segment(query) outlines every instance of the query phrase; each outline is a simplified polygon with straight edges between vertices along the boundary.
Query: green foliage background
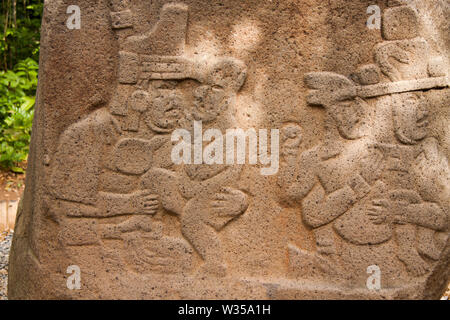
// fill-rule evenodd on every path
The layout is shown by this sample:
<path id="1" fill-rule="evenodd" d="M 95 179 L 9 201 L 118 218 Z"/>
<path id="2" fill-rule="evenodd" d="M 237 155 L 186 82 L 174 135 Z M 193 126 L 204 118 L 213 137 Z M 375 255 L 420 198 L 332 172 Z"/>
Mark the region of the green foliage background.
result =
<path id="1" fill-rule="evenodd" d="M 43 0 L 2 0 L 0 16 L 0 167 L 17 172 L 23 171 L 19 164 L 26 160 L 28 155 L 32 121 L 34 113 L 35 95 L 37 84 L 39 49 L 40 27 L 43 8 Z"/>

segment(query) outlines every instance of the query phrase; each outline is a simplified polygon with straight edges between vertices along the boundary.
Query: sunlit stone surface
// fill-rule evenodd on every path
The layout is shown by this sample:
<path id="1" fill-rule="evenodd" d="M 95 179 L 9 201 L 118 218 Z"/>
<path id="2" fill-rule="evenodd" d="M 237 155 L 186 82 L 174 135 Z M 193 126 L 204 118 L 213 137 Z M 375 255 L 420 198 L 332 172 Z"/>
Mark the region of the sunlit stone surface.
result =
<path id="1" fill-rule="evenodd" d="M 450 10 L 445 0 L 378 1 L 366 0 L 262 0 L 98 1 L 79 0 L 77 8 L 68 9 L 64 1 L 47 1 L 43 20 L 38 98 L 25 195 L 19 209 L 10 260 L 9 299 L 61 298 L 66 299 L 397 299 L 439 299 L 449 281 L 449 240 L 450 174 L 448 162 L 450 140 L 449 119 L 450 92 L 449 88 Z M 241 129 L 250 136 L 240 162 L 220 161 L 235 154 L 226 143 L 229 129 Z M 192 153 L 182 162 L 175 149 Z M 184 133 L 190 143 L 179 145 Z"/>

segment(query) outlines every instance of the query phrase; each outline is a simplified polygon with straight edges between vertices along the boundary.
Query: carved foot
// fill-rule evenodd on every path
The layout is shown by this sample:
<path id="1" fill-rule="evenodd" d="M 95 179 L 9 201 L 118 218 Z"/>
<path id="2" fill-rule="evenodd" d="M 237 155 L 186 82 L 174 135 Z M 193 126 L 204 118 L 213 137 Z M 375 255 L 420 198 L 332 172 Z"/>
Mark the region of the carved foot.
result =
<path id="1" fill-rule="evenodd" d="M 421 276 L 425 274 L 429 271 L 429 267 L 427 263 L 421 258 L 417 251 L 409 251 L 407 252 L 401 252 L 398 254 L 398 258 L 404 263 L 407 269 L 408 273 L 409 273 L 414 276 L 417 277 Z"/>

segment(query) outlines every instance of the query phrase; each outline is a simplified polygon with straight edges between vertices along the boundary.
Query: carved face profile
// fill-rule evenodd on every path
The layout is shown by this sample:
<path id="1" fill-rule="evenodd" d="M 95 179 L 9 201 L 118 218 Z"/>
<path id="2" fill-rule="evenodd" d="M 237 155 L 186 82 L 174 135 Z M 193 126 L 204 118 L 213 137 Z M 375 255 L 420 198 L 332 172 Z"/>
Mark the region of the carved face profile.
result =
<path id="1" fill-rule="evenodd" d="M 206 123 L 216 120 L 223 110 L 227 109 L 228 102 L 227 95 L 224 89 L 217 85 L 202 85 L 195 89 L 193 94 L 194 96 L 194 107 L 192 112 L 194 119 L 198 121 L 202 121 Z"/>
<path id="2" fill-rule="evenodd" d="M 175 129 L 182 118 L 184 113 L 184 100 L 182 96 L 174 90 L 160 90 L 161 94 L 154 99 L 151 107 L 147 109 L 144 115 L 144 119 L 147 125 L 153 130 L 160 133 L 165 132 L 170 132 Z"/>
<path id="3" fill-rule="evenodd" d="M 409 144 L 414 144 L 423 139 L 428 135 L 428 117 L 429 113 L 425 102 L 422 96 L 416 93 L 406 93 L 393 96 L 393 112 L 394 128 L 396 136 L 402 143 Z"/>
<path id="4" fill-rule="evenodd" d="M 245 64 L 241 61 L 236 59 L 230 58 L 222 58 L 214 64 L 209 72 L 207 79 L 207 83 L 214 85 L 216 85 L 236 93 L 241 89 L 247 77 L 247 70 Z"/>
<path id="5" fill-rule="evenodd" d="M 193 93 L 194 97 L 194 106 L 192 114 L 195 120 L 205 122 L 205 123 L 214 121 L 222 112 L 228 108 L 231 98 L 236 95 L 243 85 L 247 76 L 246 68 L 243 62 L 232 58 L 223 58 L 213 64 L 209 71 L 204 84 L 195 89 Z"/>
<path id="6" fill-rule="evenodd" d="M 335 122 L 340 135 L 346 139 L 352 140 L 357 139 L 361 137 L 360 131 L 363 115 L 364 115 L 363 108 L 361 101 L 356 100 L 354 101 L 345 101 L 339 102 L 334 105 L 330 107 L 330 111 L 333 118 Z"/>

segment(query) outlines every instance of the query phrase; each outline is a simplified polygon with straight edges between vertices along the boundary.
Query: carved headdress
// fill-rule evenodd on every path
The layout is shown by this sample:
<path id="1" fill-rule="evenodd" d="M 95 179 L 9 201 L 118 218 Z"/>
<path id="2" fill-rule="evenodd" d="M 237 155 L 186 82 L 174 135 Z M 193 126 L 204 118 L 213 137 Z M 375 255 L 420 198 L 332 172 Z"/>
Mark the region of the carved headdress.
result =
<path id="1" fill-rule="evenodd" d="M 119 115 L 128 115 L 127 101 L 139 90 L 147 88 L 150 81 L 157 80 L 175 80 L 194 79 L 201 83 L 216 85 L 235 92 L 240 90 L 246 78 L 246 68 L 243 62 L 233 58 L 227 57 L 217 58 L 213 57 L 203 58 L 187 55 L 185 50 L 188 21 L 188 6 L 181 3 L 168 3 L 162 7 L 159 20 L 151 30 L 142 34 L 128 37 L 120 42 L 118 79 L 119 87 L 111 105 L 111 113 Z M 133 14 L 127 5 L 127 1 L 113 0 L 113 11 L 111 17 L 112 29 L 132 28 L 134 23 Z"/>

